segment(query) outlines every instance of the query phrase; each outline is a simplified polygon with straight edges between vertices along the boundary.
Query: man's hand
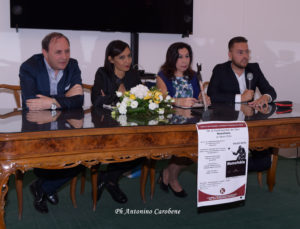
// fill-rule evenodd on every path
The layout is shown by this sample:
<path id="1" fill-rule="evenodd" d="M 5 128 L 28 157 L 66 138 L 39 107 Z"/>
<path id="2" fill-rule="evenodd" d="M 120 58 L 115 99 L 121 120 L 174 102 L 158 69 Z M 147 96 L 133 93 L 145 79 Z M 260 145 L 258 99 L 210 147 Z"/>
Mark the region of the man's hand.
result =
<path id="1" fill-rule="evenodd" d="M 251 107 L 245 104 L 241 104 L 241 111 L 242 111 L 244 115 L 249 117 L 254 115 L 254 109 Z"/>
<path id="2" fill-rule="evenodd" d="M 247 102 L 253 99 L 254 95 L 254 90 L 250 90 L 246 89 L 241 96 L 241 102 Z"/>
<path id="3" fill-rule="evenodd" d="M 29 111 L 26 115 L 26 119 L 31 122 L 33 122 L 39 124 L 43 124 L 52 122 L 58 120 L 56 119 L 60 116 L 60 112 L 58 111 L 54 117 L 51 112 L 52 111 L 46 110 L 42 110 L 44 111 Z"/>
<path id="4" fill-rule="evenodd" d="M 261 106 L 256 106 L 255 109 L 256 110 L 261 113 L 264 114 L 269 114 L 270 113 L 270 109 L 268 108 L 271 106 L 267 106 L 259 107 Z"/>
<path id="5" fill-rule="evenodd" d="M 39 98 L 32 99 L 28 99 L 26 102 L 26 104 L 30 111 L 31 110 L 44 110 L 49 109 L 51 108 L 51 104 L 55 101 L 53 98 L 45 96 L 38 94 L 37 97 Z"/>
<path id="6" fill-rule="evenodd" d="M 83 89 L 81 85 L 79 84 L 75 84 L 70 90 L 66 92 L 65 96 L 68 97 L 70 97 L 78 95 L 83 95 Z"/>
<path id="7" fill-rule="evenodd" d="M 264 107 L 268 108 L 269 96 L 267 95 L 263 95 L 258 99 L 248 103 L 250 106 L 259 107 Z"/>

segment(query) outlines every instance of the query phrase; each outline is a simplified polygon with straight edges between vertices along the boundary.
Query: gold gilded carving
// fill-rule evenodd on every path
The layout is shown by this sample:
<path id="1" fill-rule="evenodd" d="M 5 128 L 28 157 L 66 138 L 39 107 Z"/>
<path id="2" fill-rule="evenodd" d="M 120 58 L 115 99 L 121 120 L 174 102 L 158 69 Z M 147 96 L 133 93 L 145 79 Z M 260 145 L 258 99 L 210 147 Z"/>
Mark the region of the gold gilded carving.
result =
<path id="1" fill-rule="evenodd" d="M 1 189 L 0 194 L 0 228 L 5 228 L 4 217 L 5 198 L 6 195 L 8 191 L 8 187 L 7 183 L 10 175 L 15 172 L 14 164 L 6 163 L 1 163 L 0 168 L 0 185 Z"/>

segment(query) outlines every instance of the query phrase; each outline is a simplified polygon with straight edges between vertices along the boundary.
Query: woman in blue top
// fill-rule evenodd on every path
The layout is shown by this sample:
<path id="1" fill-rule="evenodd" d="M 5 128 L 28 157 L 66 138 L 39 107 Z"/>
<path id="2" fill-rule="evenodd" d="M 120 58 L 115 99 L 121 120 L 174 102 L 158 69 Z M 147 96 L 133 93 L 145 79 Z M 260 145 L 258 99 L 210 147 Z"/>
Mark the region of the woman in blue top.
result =
<path id="1" fill-rule="evenodd" d="M 192 49 L 188 44 L 181 42 L 177 42 L 170 46 L 167 51 L 165 63 L 163 64 L 157 77 L 157 87 L 160 89 L 164 96 L 169 95 L 175 99 L 174 105 L 181 107 L 192 107 L 196 103 L 203 100 L 198 80 L 196 74 L 196 72 L 191 69 L 192 57 Z M 169 187 L 177 197 L 185 197 L 187 194 L 179 183 L 178 176 L 181 170 L 189 164 L 191 163 L 191 160 L 184 158 L 172 157 L 167 168 L 164 169 L 160 176 L 159 181 L 161 189 L 167 192 Z M 205 97 L 207 104 L 210 104 L 210 97 Z"/>

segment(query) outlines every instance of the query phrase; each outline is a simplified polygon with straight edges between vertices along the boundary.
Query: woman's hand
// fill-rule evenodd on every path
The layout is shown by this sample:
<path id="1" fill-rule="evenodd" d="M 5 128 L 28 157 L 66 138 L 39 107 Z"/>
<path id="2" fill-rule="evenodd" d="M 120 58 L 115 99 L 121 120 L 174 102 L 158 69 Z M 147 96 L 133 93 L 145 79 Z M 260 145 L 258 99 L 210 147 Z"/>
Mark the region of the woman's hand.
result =
<path id="1" fill-rule="evenodd" d="M 82 128 L 83 126 L 83 119 L 67 119 L 67 121 L 72 127 L 77 128 Z"/>
<path id="2" fill-rule="evenodd" d="M 176 108 L 175 112 L 177 116 L 178 115 L 182 116 L 186 118 L 191 118 L 193 117 L 191 111 L 191 109 L 188 109 Z"/>

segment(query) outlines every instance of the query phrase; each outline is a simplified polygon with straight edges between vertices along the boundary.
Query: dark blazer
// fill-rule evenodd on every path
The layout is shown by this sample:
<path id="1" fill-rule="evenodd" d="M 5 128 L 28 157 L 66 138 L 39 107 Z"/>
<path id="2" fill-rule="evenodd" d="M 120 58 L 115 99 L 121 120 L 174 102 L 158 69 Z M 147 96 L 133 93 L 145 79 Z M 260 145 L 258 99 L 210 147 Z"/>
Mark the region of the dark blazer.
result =
<path id="1" fill-rule="evenodd" d="M 19 75 L 22 94 L 22 106 L 26 109 L 26 100 L 29 99 L 36 98 L 36 94 L 41 94 L 45 96 L 52 97 L 56 99 L 63 109 L 77 108 L 82 107 L 83 103 L 83 95 L 79 95 L 71 97 L 65 97 L 65 93 L 76 84 L 82 84 L 81 73 L 77 61 L 74 59 L 70 58 L 69 62 L 65 69 L 64 68 L 63 76 L 58 84 L 58 88 L 57 95 L 53 96 L 50 95 L 50 88 L 49 77 L 45 63 L 44 58 L 42 54 L 36 54 L 24 62 L 21 66 Z"/>
<path id="2" fill-rule="evenodd" d="M 235 75 L 231 67 L 231 60 L 222 64 L 219 64 L 215 66 L 208 88 L 207 94 L 210 96 L 212 103 L 219 102 L 228 102 L 235 103 L 235 94 L 241 94 L 239 89 L 239 85 Z M 269 94 L 272 98 L 273 102 L 276 98 L 276 93 L 273 87 L 269 83 L 264 76 L 258 64 L 256 63 L 249 63 L 245 70 L 245 75 L 250 72 L 253 73 L 253 78 L 251 82 L 251 89 L 255 90 L 257 86 L 261 93 L 262 94 Z M 246 85 L 249 89 L 249 82 L 246 78 Z"/>
<path id="3" fill-rule="evenodd" d="M 109 105 L 110 104 L 116 103 L 118 101 L 118 97 L 116 96 L 116 92 L 118 89 L 121 83 L 123 83 L 127 91 L 141 83 L 141 80 L 139 75 L 138 72 L 132 69 L 126 72 L 125 75 L 122 80 L 118 78 L 115 74 L 111 75 L 108 74 L 103 67 L 100 67 L 97 71 L 95 75 L 94 86 L 93 84 L 91 99 L 93 106 L 98 107 L 102 107 L 104 103 L 105 104 Z M 105 96 L 102 96 L 101 90 L 104 92 Z"/>

